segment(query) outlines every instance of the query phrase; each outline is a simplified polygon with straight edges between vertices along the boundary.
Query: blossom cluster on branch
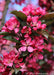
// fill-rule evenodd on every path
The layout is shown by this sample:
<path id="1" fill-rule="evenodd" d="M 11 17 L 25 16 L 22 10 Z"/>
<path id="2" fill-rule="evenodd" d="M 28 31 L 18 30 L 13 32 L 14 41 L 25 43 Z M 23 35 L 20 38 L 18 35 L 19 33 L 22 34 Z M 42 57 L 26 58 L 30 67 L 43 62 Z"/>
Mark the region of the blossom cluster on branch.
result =
<path id="1" fill-rule="evenodd" d="M 39 7 L 37 9 L 36 7 L 32 5 L 28 5 L 28 6 L 23 8 L 23 11 L 12 11 L 11 13 L 15 15 L 16 16 L 11 17 L 5 24 L 2 28 L 1 32 L 0 33 L 1 36 L 0 37 L 1 38 L 0 43 L 2 43 L 1 46 L 2 48 L 5 44 L 6 45 L 7 40 L 9 40 L 13 42 L 14 43 L 16 44 L 12 47 L 15 47 L 11 50 L 13 51 L 8 52 L 4 52 L 2 56 L 0 56 L 0 73 L 3 75 L 10 75 L 14 74 L 13 75 L 17 74 L 18 75 L 18 74 L 23 75 L 30 75 L 30 74 L 34 75 L 34 74 L 38 75 L 38 73 L 40 73 L 42 69 L 44 71 L 47 72 L 48 72 L 48 68 L 47 71 L 45 71 L 45 69 L 43 69 L 44 67 L 43 65 L 45 64 L 50 65 L 49 68 L 51 68 L 51 66 L 46 60 L 46 55 L 47 57 L 47 61 L 51 52 L 52 54 L 52 47 L 51 43 L 48 42 L 48 38 L 46 37 L 49 37 L 45 34 L 43 36 L 43 32 L 44 33 L 47 33 L 46 26 L 46 24 L 42 22 L 41 17 L 43 17 L 46 13 L 47 12 L 43 9 Z M 17 48 L 16 49 L 16 50 L 13 49 Z"/>

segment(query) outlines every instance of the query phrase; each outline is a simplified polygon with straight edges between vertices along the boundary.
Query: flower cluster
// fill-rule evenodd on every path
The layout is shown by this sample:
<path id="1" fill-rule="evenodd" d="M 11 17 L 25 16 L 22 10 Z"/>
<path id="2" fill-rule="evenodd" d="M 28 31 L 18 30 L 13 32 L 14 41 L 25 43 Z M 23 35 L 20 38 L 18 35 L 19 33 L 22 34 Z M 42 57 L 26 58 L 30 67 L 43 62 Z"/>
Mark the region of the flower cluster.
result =
<path id="1" fill-rule="evenodd" d="M 16 53 L 13 49 L 12 51 L 8 53 L 6 51 L 3 55 L 3 57 L 0 57 L 0 72 L 5 72 L 6 70 L 7 69 L 8 69 L 7 67 L 9 66 L 9 70 L 10 68 L 11 70 L 11 67 L 17 68 L 15 69 L 22 68 L 20 67 L 24 65 L 25 64 L 21 61 L 23 61 L 23 58 L 20 58 L 19 53 Z M 13 67 L 13 65 L 14 65 L 14 66 Z"/>
<path id="2" fill-rule="evenodd" d="M 16 34 L 19 30 L 20 23 L 18 21 L 15 17 L 13 17 L 8 21 L 7 21 L 5 25 L 2 29 L 2 31 L 9 32 L 14 30 L 14 31 Z"/>
<path id="3" fill-rule="evenodd" d="M 43 9 L 39 7 L 37 9 L 36 6 L 31 5 L 27 5 L 29 6 L 23 8 L 23 12 L 28 16 L 29 15 L 33 16 L 37 15 L 35 16 L 40 15 L 41 16 L 46 14 L 46 11 Z"/>
<path id="4" fill-rule="evenodd" d="M 15 11 L 18 12 L 16 14 L 17 16 L 16 17 L 13 17 L 8 20 L 2 28 L 1 32 L 1 36 L 0 37 L 2 36 L 4 39 L 5 41 L 5 39 L 15 42 L 15 46 L 14 46 L 17 50 L 18 51 L 14 50 L 11 50 L 13 51 L 3 53 L 3 56 L 0 57 L 0 72 L 2 75 L 12 75 L 13 73 L 15 74 L 13 75 L 18 74 L 21 72 L 22 75 L 27 74 L 25 75 L 29 74 L 27 75 L 33 74 L 31 75 L 37 74 L 41 71 L 39 70 L 42 70 L 43 64 L 47 63 L 46 62 L 45 60 L 47 52 L 50 54 L 51 52 L 52 54 L 51 44 L 47 43 L 46 44 L 47 39 L 44 35 L 43 37 L 41 30 L 42 31 L 46 29 L 46 24 L 43 24 L 41 20 L 40 19 L 42 16 L 46 14 L 45 10 L 44 10 L 41 8 L 40 7 L 36 8 L 35 9 L 35 5 L 33 8 L 33 5 L 28 5 L 28 6 L 23 8 L 23 11 L 18 11 L 20 12 Z M 24 20 L 24 17 L 28 17 L 26 18 Z M 14 13 L 16 12 L 14 11 L 13 11 Z M 23 20 L 22 18 L 23 15 Z M 18 16 L 18 15 L 19 15 L 21 16 Z M 8 71 L 6 71 L 7 69 Z M 8 72 L 8 74 L 6 73 Z M 3 42 L 2 43 L 3 45 Z"/>
<path id="5" fill-rule="evenodd" d="M 39 4 L 41 7 L 46 9 L 47 10 L 54 10 L 54 4 L 53 0 L 39 0 Z"/>

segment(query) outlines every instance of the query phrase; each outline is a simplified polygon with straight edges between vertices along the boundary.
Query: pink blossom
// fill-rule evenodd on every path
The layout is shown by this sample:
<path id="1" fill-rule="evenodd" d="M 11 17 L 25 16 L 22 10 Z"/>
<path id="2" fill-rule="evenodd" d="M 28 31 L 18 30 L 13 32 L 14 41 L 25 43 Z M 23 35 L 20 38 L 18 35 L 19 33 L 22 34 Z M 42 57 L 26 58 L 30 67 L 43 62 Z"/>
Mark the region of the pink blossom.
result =
<path id="1" fill-rule="evenodd" d="M 6 68 L 6 67 L 0 59 L 0 72 L 4 72 Z"/>
<path id="2" fill-rule="evenodd" d="M 5 25 L 7 27 L 7 29 L 9 29 L 9 30 L 14 30 L 16 34 L 19 31 L 19 26 L 20 26 L 20 24 L 19 21 L 13 16 L 11 19 L 7 21 Z M 15 28 L 16 28 L 16 29 Z M 18 28 L 18 29 L 17 28 Z M 15 29 L 15 30 L 14 29 Z"/>
<path id="3" fill-rule="evenodd" d="M 15 66 L 15 68 L 19 68 L 25 64 L 21 61 L 23 61 L 23 58 L 19 58 L 19 55 L 16 55 L 14 62 Z"/>
<path id="4" fill-rule="evenodd" d="M 42 29 L 45 29 L 46 28 L 46 24 L 42 24 Z"/>
<path id="5" fill-rule="evenodd" d="M 3 54 L 3 61 L 4 65 L 12 67 L 14 59 L 15 59 L 15 53 L 16 52 L 12 51 L 8 54 L 8 53 Z"/>
<path id="6" fill-rule="evenodd" d="M 44 49 L 46 49 L 50 52 L 52 52 L 52 45 L 50 44 L 46 45 L 48 44 L 45 44 Z"/>
<path id="7" fill-rule="evenodd" d="M 27 71 L 27 68 L 25 64 L 23 66 L 22 64 L 20 71 L 22 72 Z"/>
<path id="8" fill-rule="evenodd" d="M 25 51 L 28 50 L 28 52 L 33 52 L 34 48 L 33 50 L 32 44 L 33 44 L 31 40 L 31 38 L 30 38 L 26 39 L 26 41 L 22 40 L 21 41 L 22 47 L 20 47 L 21 51 Z"/>
<path id="9" fill-rule="evenodd" d="M 32 20 L 31 16 L 28 16 L 27 18 L 27 22 L 29 22 L 29 24 Z"/>

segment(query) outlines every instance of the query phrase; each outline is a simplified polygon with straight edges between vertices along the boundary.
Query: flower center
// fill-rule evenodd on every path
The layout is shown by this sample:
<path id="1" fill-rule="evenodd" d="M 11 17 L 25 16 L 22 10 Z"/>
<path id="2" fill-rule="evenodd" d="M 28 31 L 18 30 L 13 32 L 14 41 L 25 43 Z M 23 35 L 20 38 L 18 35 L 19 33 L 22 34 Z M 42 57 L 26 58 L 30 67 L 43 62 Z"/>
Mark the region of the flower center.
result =
<path id="1" fill-rule="evenodd" d="M 35 27 L 39 25 L 36 23 L 33 24 Z"/>
<path id="2" fill-rule="evenodd" d="M 26 42 L 26 47 L 28 47 L 29 46 Z"/>

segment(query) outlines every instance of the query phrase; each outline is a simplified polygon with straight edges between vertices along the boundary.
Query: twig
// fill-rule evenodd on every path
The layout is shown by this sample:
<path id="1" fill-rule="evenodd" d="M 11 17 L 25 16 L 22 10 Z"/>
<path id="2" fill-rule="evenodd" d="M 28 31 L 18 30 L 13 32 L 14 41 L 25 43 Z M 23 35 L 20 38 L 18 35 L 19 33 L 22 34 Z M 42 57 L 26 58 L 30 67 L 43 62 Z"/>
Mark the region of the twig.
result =
<path id="1" fill-rule="evenodd" d="M 7 12 L 9 1 L 10 3 L 10 0 L 6 0 L 6 3 L 5 8 L 3 14 L 2 23 L 1 21 L 0 31 L 4 25 L 5 21 L 5 17 Z"/>

